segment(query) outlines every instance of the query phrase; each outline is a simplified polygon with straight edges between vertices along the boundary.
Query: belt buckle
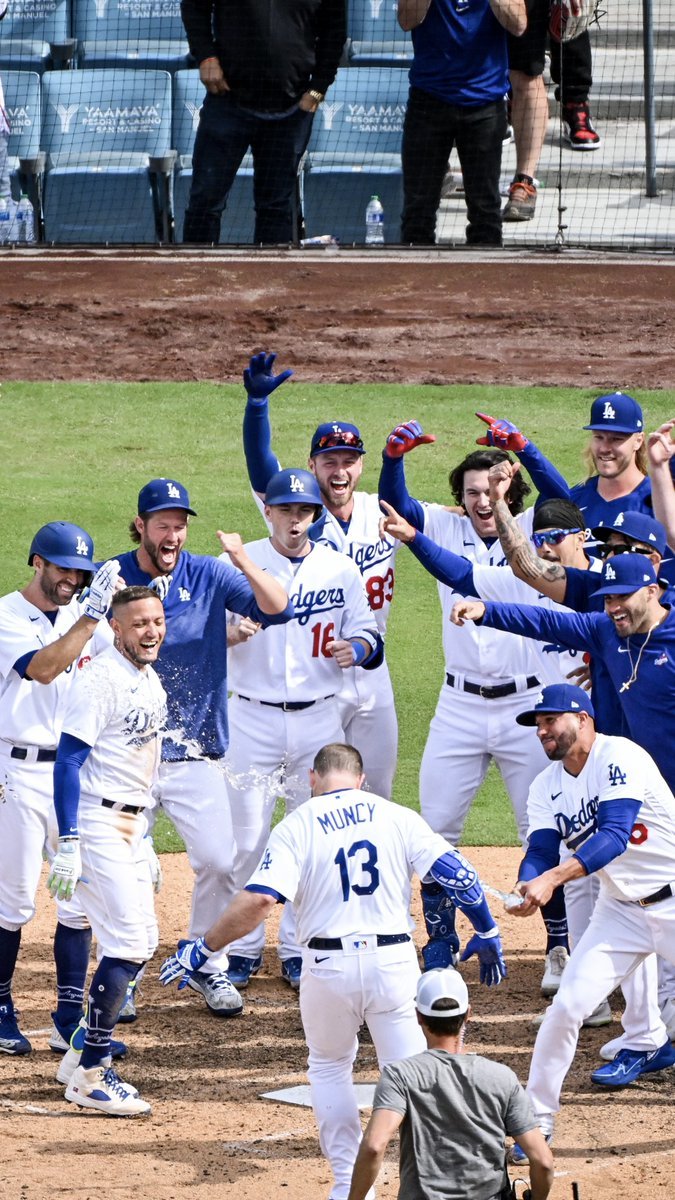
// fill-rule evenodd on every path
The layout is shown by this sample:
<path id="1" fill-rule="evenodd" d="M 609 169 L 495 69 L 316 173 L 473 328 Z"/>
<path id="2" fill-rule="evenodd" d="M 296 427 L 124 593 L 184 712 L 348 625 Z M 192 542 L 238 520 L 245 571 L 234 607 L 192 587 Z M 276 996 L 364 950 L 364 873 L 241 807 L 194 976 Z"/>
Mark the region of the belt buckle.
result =
<path id="1" fill-rule="evenodd" d="M 289 706 L 292 702 L 282 702 L 282 709 L 285 713 L 290 712 L 295 710 Z"/>
<path id="2" fill-rule="evenodd" d="M 493 686 L 487 685 L 479 685 L 479 694 L 480 698 L 487 699 L 493 699 L 495 690 Z"/>

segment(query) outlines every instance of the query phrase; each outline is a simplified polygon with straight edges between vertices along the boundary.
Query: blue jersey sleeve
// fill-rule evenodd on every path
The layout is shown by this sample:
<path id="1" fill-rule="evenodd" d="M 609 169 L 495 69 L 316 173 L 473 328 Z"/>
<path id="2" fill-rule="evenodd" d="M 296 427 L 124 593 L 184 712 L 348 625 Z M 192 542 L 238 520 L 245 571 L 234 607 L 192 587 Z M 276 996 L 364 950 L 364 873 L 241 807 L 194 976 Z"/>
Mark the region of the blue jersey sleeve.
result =
<path id="1" fill-rule="evenodd" d="M 518 881 L 528 881 L 559 864 L 561 838 L 558 832 L 552 829 L 539 829 L 534 831 L 528 840 L 528 848 L 518 870 Z"/>
<path id="2" fill-rule="evenodd" d="M 80 739 L 64 732 L 60 737 L 54 769 L 54 802 L 60 837 L 77 836 L 78 832 L 77 822 L 80 793 L 80 769 L 93 748 Z"/>
<path id="3" fill-rule="evenodd" d="M 570 499 L 570 490 L 566 480 L 533 442 L 529 441 L 526 447 L 521 451 L 517 452 L 517 457 L 528 472 L 539 493 L 537 503 L 550 499 L 559 498 Z"/>
<path id="4" fill-rule="evenodd" d="M 248 397 L 243 420 L 243 441 L 244 451 L 250 483 L 255 492 L 265 494 L 269 480 L 281 467 L 271 448 L 271 431 L 267 398 L 258 400 Z"/>
<path id="5" fill-rule="evenodd" d="M 604 801 L 598 805 L 597 816 L 597 831 L 588 838 L 575 852 L 574 856 L 583 866 L 588 875 L 602 868 L 625 851 L 637 815 L 641 806 L 639 801 L 625 798 L 620 800 Z"/>
<path id="6" fill-rule="evenodd" d="M 595 613 L 589 614 L 561 613 L 553 612 L 534 606 L 506 604 L 487 602 L 483 624 L 488 627 L 518 634 L 532 639 L 558 643 L 568 649 L 600 651 L 603 644 L 597 624 L 606 621 L 604 614 Z"/>
<path id="7" fill-rule="evenodd" d="M 419 531 L 412 542 L 408 543 L 408 547 L 429 573 L 442 583 L 447 585 L 463 595 L 476 596 L 472 564 L 465 558 L 443 548 Z"/>
<path id="8" fill-rule="evenodd" d="M 383 462 L 378 486 L 379 496 L 389 504 L 403 517 L 418 530 L 422 530 L 424 526 L 424 511 L 420 502 L 409 495 L 406 485 L 404 467 L 402 458 L 394 459 L 383 453 Z"/>

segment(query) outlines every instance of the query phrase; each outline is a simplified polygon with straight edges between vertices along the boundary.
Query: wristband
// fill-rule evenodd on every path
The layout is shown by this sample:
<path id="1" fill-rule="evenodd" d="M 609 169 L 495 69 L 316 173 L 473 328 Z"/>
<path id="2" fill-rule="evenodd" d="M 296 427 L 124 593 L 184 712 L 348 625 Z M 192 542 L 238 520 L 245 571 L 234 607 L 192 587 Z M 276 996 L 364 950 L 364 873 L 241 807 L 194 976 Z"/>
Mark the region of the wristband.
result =
<path id="1" fill-rule="evenodd" d="M 487 939 L 499 936 L 499 929 L 495 924 L 490 930 L 483 932 L 476 931 L 477 936 L 482 939 Z"/>

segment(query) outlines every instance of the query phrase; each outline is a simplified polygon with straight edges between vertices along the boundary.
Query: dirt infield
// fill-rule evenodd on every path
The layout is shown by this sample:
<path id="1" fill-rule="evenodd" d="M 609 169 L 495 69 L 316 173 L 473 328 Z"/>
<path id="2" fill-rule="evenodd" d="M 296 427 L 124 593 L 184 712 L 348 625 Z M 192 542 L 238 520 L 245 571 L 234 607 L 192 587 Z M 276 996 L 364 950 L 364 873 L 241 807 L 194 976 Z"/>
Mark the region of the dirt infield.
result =
<path id="1" fill-rule="evenodd" d="M 261 1092 L 303 1083 L 306 1055 L 296 997 L 279 978 L 273 928 L 269 927 L 264 969 L 246 992 L 244 1015 L 228 1021 L 212 1017 L 197 994 L 162 990 L 157 981 L 158 966 L 186 925 L 191 878 L 185 855 L 164 856 L 165 885 L 157 900 L 162 944 L 144 982 L 140 1020 L 124 1032 L 130 1050 L 122 1073 L 153 1106 L 152 1117 L 120 1122 L 68 1105 L 53 1078 L 59 1059 L 46 1045 L 53 994 L 51 951 L 54 911 L 44 886 L 39 889 L 39 918 L 27 929 L 15 982 L 23 1029 L 32 1035 L 34 1050 L 28 1059 L 1 1058 L 0 1126 L 6 1147 L 0 1165 L 0 1194 L 4 1200 L 131 1200 L 132 1196 L 162 1200 L 326 1200 L 331 1176 L 319 1152 L 312 1110 L 259 1099 Z M 618 1033 L 619 998 L 613 998 L 615 1023 L 607 1029 L 583 1031 L 575 1063 L 567 1081 L 555 1141 L 557 1177 L 552 1194 L 554 1200 L 571 1200 L 571 1181 L 579 1182 L 581 1200 L 616 1200 L 617 1195 L 672 1196 L 675 1173 L 675 1135 L 672 1124 L 675 1070 L 648 1077 L 615 1095 L 603 1093 L 588 1082 L 603 1040 Z M 509 980 L 496 991 L 479 986 L 474 963 L 464 969 L 472 994 L 471 1048 L 499 1057 L 525 1078 L 534 1034 L 530 1019 L 544 1007 L 538 990 L 541 976 L 540 923 L 504 916 L 501 922 L 510 968 Z M 510 886 L 518 858 L 517 850 L 476 849 L 469 852 L 484 878 L 500 888 Z M 396 1154 L 391 1153 L 378 1189 L 379 1200 L 394 1200 L 397 1190 Z M 357 1079 L 366 1082 L 378 1077 L 373 1049 L 367 1041 L 359 1053 Z"/>
<path id="2" fill-rule="evenodd" d="M 477 261 L 469 255 L 370 255 L 344 251 L 331 257 L 213 255 L 200 257 L 157 252 L 117 255 L 48 252 L 35 256 L 0 254 L 0 377 L 10 379 L 240 380 L 242 359 L 255 347 L 277 346 L 301 379 L 327 382 L 392 381 L 435 383 L 562 384 L 602 389 L 675 388 L 675 274 L 671 264 L 654 259 L 633 263 L 598 258 L 582 260 L 553 254 L 545 259 L 504 255 L 492 262 Z"/>

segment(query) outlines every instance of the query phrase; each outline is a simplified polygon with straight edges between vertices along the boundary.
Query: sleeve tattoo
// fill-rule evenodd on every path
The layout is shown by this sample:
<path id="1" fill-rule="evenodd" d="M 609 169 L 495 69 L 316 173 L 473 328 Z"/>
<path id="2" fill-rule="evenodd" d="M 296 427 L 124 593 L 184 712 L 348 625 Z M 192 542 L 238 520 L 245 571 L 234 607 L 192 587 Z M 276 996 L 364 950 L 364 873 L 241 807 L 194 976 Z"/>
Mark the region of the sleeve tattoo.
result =
<path id="1" fill-rule="evenodd" d="M 566 570 L 560 563 L 547 561 L 539 558 L 503 499 L 499 500 L 492 505 L 498 537 L 508 563 L 516 576 L 533 585 L 542 579 L 551 582 L 566 579 Z"/>

